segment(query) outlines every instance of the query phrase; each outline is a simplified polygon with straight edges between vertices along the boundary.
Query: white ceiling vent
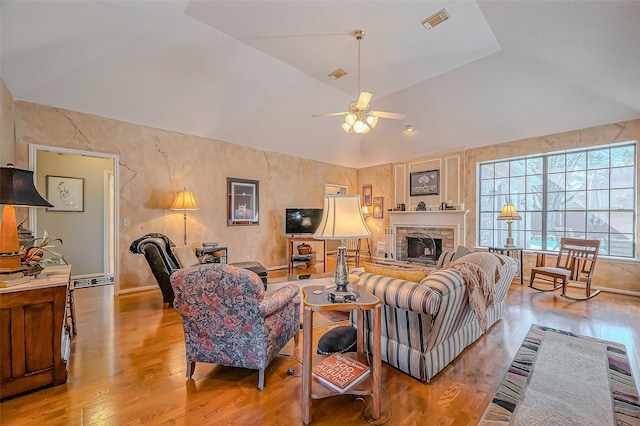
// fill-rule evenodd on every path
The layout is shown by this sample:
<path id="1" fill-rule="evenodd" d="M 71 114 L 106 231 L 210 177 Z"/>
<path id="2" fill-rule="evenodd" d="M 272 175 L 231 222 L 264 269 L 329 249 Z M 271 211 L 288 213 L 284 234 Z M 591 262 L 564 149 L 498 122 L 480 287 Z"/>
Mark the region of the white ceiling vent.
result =
<path id="1" fill-rule="evenodd" d="M 422 25 L 427 29 L 431 29 L 449 19 L 449 15 L 444 8 L 427 18 L 421 21 Z"/>
<path id="2" fill-rule="evenodd" d="M 330 77 L 336 80 L 337 80 L 347 75 L 347 72 L 340 68 L 327 75 Z"/>

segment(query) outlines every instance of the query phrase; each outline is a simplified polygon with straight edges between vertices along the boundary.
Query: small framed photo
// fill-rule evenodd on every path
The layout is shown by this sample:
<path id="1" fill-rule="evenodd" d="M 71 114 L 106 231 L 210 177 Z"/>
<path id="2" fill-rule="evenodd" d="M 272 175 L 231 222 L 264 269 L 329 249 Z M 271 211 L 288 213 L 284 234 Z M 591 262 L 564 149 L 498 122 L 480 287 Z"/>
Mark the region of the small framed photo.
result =
<path id="1" fill-rule="evenodd" d="M 439 195 L 440 183 L 440 170 L 430 170 L 428 171 L 414 172 L 410 173 L 410 196 Z"/>
<path id="2" fill-rule="evenodd" d="M 46 175 L 47 201 L 55 206 L 47 209 L 47 211 L 72 212 L 84 212 L 84 178 L 67 177 Z"/>
<path id="3" fill-rule="evenodd" d="M 363 205 L 370 206 L 372 206 L 372 185 L 365 185 L 363 186 L 362 195 Z"/>
<path id="4" fill-rule="evenodd" d="M 374 197 L 373 200 L 373 213 L 372 217 L 375 218 L 379 219 L 383 218 L 384 206 L 383 197 Z"/>

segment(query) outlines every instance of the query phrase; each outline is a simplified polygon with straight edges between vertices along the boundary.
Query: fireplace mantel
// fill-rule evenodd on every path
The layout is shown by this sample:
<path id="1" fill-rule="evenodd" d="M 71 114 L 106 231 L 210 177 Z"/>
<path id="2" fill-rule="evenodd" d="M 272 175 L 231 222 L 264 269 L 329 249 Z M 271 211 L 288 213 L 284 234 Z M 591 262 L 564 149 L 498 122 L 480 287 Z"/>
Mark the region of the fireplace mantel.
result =
<path id="1" fill-rule="evenodd" d="M 454 247 L 446 247 L 446 249 L 453 249 L 460 245 L 465 245 L 466 229 L 466 217 L 469 212 L 468 210 L 439 210 L 437 211 L 394 211 L 388 212 L 392 237 L 390 242 L 392 259 L 396 259 L 396 252 L 399 248 L 397 242 L 401 240 L 402 236 L 403 228 L 422 228 L 426 230 L 442 228 L 452 229 L 454 235 L 453 239 Z M 400 235 L 397 231 L 400 230 Z"/>
<path id="2" fill-rule="evenodd" d="M 388 211 L 387 213 L 390 217 L 399 216 L 429 216 L 452 215 L 461 215 L 466 216 L 469 212 L 469 210 L 431 210 L 429 211 Z"/>

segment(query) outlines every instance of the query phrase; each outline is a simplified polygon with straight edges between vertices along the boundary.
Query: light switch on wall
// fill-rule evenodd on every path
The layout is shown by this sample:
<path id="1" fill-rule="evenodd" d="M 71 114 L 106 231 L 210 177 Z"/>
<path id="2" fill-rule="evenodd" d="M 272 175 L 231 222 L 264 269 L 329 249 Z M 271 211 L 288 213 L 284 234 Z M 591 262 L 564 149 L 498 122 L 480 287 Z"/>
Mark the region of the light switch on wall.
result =
<path id="1" fill-rule="evenodd" d="M 131 223 L 131 219 L 129 217 L 125 217 L 123 221 L 124 228 L 125 227 L 130 227 Z"/>

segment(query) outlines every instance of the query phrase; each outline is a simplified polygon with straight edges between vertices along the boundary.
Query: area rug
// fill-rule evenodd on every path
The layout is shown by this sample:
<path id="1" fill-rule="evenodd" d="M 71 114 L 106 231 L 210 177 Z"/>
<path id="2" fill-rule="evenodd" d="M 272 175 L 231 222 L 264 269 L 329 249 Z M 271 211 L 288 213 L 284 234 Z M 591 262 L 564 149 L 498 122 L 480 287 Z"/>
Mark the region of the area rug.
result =
<path id="1" fill-rule="evenodd" d="M 479 425 L 640 425 L 640 401 L 625 346 L 621 344 L 578 335 L 534 324 L 526 336 L 490 405 L 489 404 Z"/>

